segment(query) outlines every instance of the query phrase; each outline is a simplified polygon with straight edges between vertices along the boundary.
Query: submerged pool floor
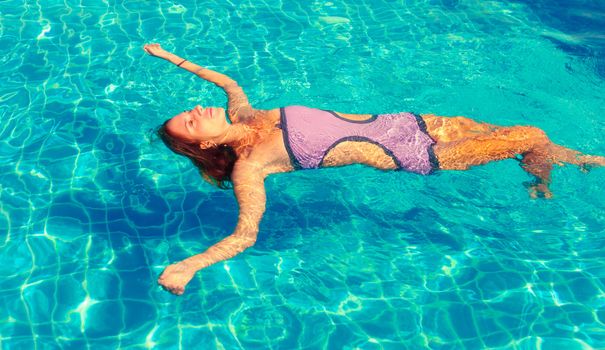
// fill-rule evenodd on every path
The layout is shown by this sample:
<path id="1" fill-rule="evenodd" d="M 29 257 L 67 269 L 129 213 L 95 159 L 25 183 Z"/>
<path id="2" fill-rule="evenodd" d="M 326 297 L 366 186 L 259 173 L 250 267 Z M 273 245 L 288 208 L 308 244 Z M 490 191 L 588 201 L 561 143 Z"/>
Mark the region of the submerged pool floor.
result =
<path id="1" fill-rule="evenodd" d="M 427 177 L 403 172 L 383 172 L 360 166 L 277 175 L 267 178 L 267 211 L 255 246 L 233 259 L 199 272 L 181 298 L 169 294 L 155 284 L 165 265 L 199 252 L 232 232 L 238 214 L 233 192 L 218 190 L 205 183 L 188 161 L 171 153 L 152 133 L 165 119 L 197 104 L 224 106 L 226 99 L 221 90 L 143 52 L 144 43 L 157 42 L 192 61 L 236 78 L 257 109 L 299 104 L 349 113 L 384 113 L 404 111 L 468 117 L 500 125 L 533 125 L 544 129 L 553 141 L 588 153 L 605 155 L 603 28 L 599 18 L 605 7 L 578 0 L 564 5 L 518 1 L 232 1 L 228 2 L 112 1 L 5 1 L 0 3 L 0 117 L 0 347 L 8 349 L 154 348 L 211 349 L 592 349 L 605 348 L 605 169 L 595 169 L 586 175 L 572 166 L 557 167 L 553 174 L 553 200 L 530 200 L 524 183 L 531 180 L 515 161 L 503 161 L 465 171 L 439 172 Z"/>

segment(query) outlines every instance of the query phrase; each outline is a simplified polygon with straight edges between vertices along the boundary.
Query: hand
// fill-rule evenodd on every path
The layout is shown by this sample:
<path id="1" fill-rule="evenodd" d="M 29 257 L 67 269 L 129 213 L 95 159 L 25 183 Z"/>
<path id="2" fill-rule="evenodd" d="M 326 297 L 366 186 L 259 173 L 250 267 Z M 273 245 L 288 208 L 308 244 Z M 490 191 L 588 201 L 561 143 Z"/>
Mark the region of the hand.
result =
<path id="1" fill-rule="evenodd" d="M 169 52 L 165 51 L 160 45 L 161 44 L 153 43 L 151 44 L 145 44 L 143 48 L 149 55 L 162 58 L 166 58 L 169 53 Z"/>
<path id="2" fill-rule="evenodd" d="M 172 293 L 176 295 L 182 295 L 184 292 L 186 286 L 196 273 L 196 270 L 192 268 L 186 263 L 182 260 L 181 262 L 169 265 L 165 269 L 159 277 L 158 282 L 163 288 Z"/>

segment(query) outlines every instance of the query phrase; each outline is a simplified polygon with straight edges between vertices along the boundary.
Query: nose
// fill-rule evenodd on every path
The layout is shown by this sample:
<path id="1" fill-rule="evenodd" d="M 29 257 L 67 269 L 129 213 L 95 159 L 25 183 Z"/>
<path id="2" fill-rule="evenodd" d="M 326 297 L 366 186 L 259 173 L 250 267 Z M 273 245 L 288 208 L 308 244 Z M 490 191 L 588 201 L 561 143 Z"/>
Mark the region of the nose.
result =
<path id="1" fill-rule="evenodd" d="M 202 115 L 203 109 L 200 105 L 197 105 L 195 108 L 195 109 L 199 115 Z"/>

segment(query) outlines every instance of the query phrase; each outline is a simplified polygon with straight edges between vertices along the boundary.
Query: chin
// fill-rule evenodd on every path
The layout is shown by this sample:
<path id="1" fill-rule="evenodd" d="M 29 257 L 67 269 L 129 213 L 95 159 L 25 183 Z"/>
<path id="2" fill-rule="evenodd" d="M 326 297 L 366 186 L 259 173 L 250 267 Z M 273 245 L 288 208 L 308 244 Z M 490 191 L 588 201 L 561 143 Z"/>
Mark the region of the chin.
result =
<path id="1" fill-rule="evenodd" d="M 225 109 L 221 108 L 220 110 L 223 116 L 223 118 L 228 124 L 232 124 L 232 122 L 228 116 Z"/>

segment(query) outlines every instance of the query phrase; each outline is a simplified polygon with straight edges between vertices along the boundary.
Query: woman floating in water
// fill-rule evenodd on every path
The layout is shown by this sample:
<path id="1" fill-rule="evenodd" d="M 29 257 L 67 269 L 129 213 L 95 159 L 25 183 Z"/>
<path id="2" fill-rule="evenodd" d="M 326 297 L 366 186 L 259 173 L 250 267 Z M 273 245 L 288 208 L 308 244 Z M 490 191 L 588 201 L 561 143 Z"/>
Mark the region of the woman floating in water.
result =
<path id="1" fill-rule="evenodd" d="M 303 169 L 340 166 L 359 163 L 385 170 L 404 170 L 426 175 L 438 170 L 465 170 L 472 166 L 509 158 L 518 158 L 523 169 L 535 177 L 534 183 L 528 187 L 531 197 L 552 197 L 549 186 L 553 164 L 570 163 L 585 168 L 596 165 L 605 166 L 605 157 L 584 155 L 577 151 L 552 143 L 541 129 L 528 126 L 504 127 L 477 122 L 465 117 L 446 117 L 405 113 L 376 115 L 348 114 L 299 106 L 292 106 L 267 110 L 256 110 L 249 104 L 246 94 L 236 82 L 223 74 L 204 68 L 166 51 L 157 44 L 150 44 L 143 47 L 148 54 L 164 59 L 224 89 L 228 97 L 228 108 L 198 106 L 173 117 L 163 124 L 158 132 L 166 145 L 175 152 L 188 157 L 199 169 L 204 179 L 224 189 L 232 184 L 239 207 L 238 221 L 234 232 L 202 253 L 168 266 L 157 281 L 170 292 L 180 295 L 196 272 L 215 263 L 232 257 L 255 244 L 266 201 L 264 179 L 270 174 Z M 232 123 L 227 122 L 226 111 Z"/>

